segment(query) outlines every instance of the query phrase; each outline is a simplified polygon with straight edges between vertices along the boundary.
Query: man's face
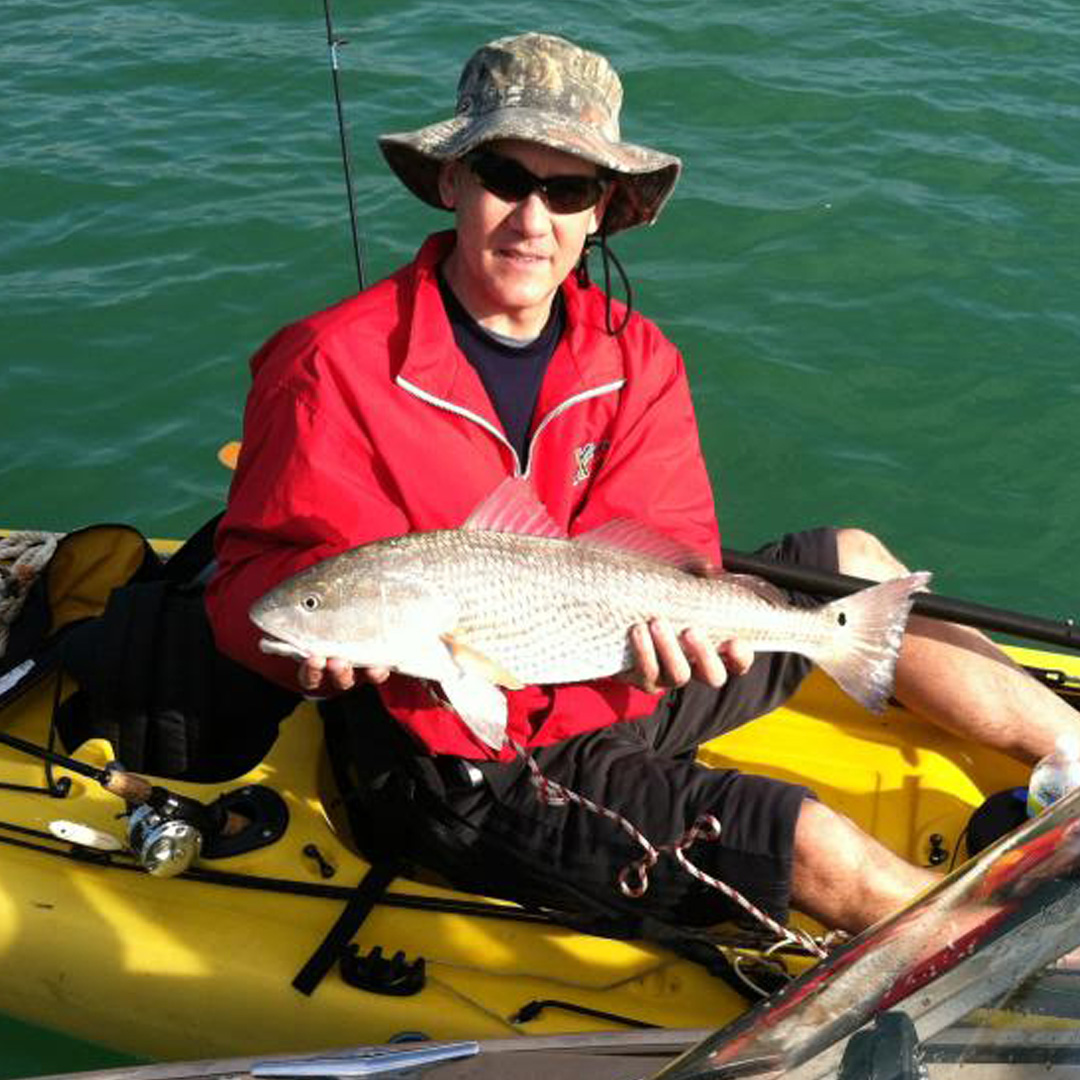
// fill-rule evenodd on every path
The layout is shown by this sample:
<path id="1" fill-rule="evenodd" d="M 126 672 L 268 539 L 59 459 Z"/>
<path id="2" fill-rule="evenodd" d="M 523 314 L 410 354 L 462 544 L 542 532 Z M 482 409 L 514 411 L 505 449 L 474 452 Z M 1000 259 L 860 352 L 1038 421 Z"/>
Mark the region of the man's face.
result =
<path id="1" fill-rule="evenodd" d="M 587 235 L 598 229 L 610 192 L 609 188 L 595 206 L 572 214 L 551 211 L 538 190 L 519 201 L 507 201 L 485 189 L 467 163 L 458 160 L 444 167 L 440 176 L 440 193 L 445 204 L 456 212 L 457 243 L 444 268 L 456 296 L 481 324 L 498 332 L 526 338 L 540 332 L 547 318 L 554 294 L 578 261 Z M 591 163 L 539 144 L 505 139 L 484 147 L 516 161 L 538 177 L 594 176 L 597 170 Z"/>

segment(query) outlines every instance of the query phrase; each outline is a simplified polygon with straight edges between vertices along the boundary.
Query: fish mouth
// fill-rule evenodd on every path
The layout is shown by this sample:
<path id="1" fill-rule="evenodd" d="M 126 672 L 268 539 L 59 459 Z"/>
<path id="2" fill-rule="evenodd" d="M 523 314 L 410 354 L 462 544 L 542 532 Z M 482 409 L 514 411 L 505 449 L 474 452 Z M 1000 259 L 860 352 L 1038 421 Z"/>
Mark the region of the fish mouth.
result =
<path id="1" fill-rule="evenodd" d="M 314 651 L 310 648 L 302 649 L 296 641 L 291 639 L 287 632 L 273 626 L 273 620 L 268 617 L 269 613 L 256 604 L 248 614 L 254 624 L 263 634 L 257 645 L 260 651 L 269 655 L 276 655 L 300 660 L 304 660 Z"/>
<path id="2" fill-rule="evenodd" d="M 292 643 L 282 638 L 271 635 L 261 637 L 258 643 L 259 650 L 265 654 L 281 656 L 302 661 L 312 654 L 309 650 L 302 650 Z"/>
<path id="3" fill-rule="evenodd" d="M 353 649 L 340 642 L 326 641 L 299 643 L 286 636 L 262 628 L 263 634 L 258 643 L 258 648 L 262 653 L 303 662 L 312 657 L 321 658 L 337 657 L 345 660 L 355 667 L 378 666 L 393 666 L 383 657 L 367 657 L 361 661 L 353 656 Z"/>
<path id="4" fill-rule="evenodd" d="M 286 627 L 275 626 L 281 619 L 273 617 L 278 610 L 274 605 L 266 603 L 265 598 L 252 605 L 249 611 L 250 621 L 263 633 L 257 645 L 261 652 L 271 655 L 278 655 L 302 659 L 311 654 L 311 650 L 302 651 L 294 640 L 290 640 Z"/>

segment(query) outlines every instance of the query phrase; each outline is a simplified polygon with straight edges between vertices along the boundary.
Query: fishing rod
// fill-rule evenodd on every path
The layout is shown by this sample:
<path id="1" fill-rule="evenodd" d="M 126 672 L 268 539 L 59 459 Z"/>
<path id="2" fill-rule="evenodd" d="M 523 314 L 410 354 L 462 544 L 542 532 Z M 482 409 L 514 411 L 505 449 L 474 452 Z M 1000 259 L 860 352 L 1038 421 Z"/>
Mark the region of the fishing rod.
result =
<path id="1" fill-rule="evenodd" d="M 339 49 L 346 44 L 347 40 L 338 36 L 334 31 L 330 0 L 323 0 L 327 39 L 329 53 L 339 135 L 346 188 L 352 239 L 359 288 L 362 292 L 365 287 L 365 278 L 358 224 L 355 190 L 350 149 L 343 107 L 340 82 Z"/>
<path id="2" fill-rule="evenodd" d="M 126 781 L 130 776 L 114 764 L 101 768 L 83 763 L 75 759 L 30 742 L 5 732 L 0 732 L 0 742 L 20 752 L 37 758 L 50 764 L 62 767 L 79 775 L 96 781 L 113 793 L 126 799 L 130 796 L 133 801 L 144 801 L 149 792 L 149 784 L 145 789 L 134 785 L 129 785 Z"/>
<path id="3" fill-rule="evenodd" d="M 325 23 L 333 89 L 348 207 L 353 250 L 359 290 L 363 291 L 366 286 L 362 249 L 359 231 L 351 155 L 342 99 L 340 79 L 339 49 L 348 43 L 346 39 L 338 36 L 334 29 L 330 0 L 323 0 Z M 222 447 L 218 459 L 229 468 L 235 468 L 239 445 L 237 441 Z"/>
<path id="4" fill-rule="evenodd" d="M 1080 629 L 1072 619 L 1053 620 L 930 593 L 915 593 L 912 612 L 934 619 L 958 623 L 977 629 L 1003 633 L 1080 651 Z M 756 556 L 725 549 L 723 557 L 725 570 L 757 575 L 778 586 L 822 596 L 839 597 L 851 594 L 878 582 L 811 567 L 782 563 Z"/>
<path id="5" fill-rule="evenodd" d="M 138 863 L 153 876 L 170 877 L 185 871 L 199 854 L 207 839 L 238 834 L 249 822 L 245 816 L 217 805 L 207 806 L 195 799 L 179 795 L 126 770 L 116 761 L 101 767 L 94 766 L 5 732 L 0 732 L 0 743 L 26 755 L 65 769 L 98 783 L 107 791 L 124 800 L 129 810 L 128 841 Z"/>

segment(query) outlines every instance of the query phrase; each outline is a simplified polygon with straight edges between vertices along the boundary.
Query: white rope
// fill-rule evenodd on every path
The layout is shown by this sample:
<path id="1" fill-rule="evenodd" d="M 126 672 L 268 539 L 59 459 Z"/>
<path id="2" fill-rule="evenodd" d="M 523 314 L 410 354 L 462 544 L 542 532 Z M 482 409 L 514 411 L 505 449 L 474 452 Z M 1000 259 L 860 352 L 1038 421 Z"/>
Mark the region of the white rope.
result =
<path id="1" fill-rule="evenodd" d="M 775 935 L 779 944 L 790 944 L 804 949 L 820 959 L 828 954 L 826 949 L 812 936 L 804 931 L 783 926 L 732 887 L 695 866 L 686 856 L 685 850 L 698 840 L 717 840 L 721 833 L 720 821 L 712 814 L 704 814 L 677 840 L 658 846 L 654 845 L 627 819 L 617 812 L 602 806 L 544 775 L 533 757 L 521 746 L 510 739 L 510 745 L 526 762 L 532 774 L 532 782 L 538 798 L 546 806 L 560 806 L 573 803 L 616 824 L 644 849 L 645 855 L 622 869 L 618 875 L 618 886 L 625 896 L 632 899 L 641 898 L 649 887 L 648 872 L 663 853 L 670 853 L 688 874 L 727 897 Z"/>
<path id="2" fill-rule="evenodd" d="M 19 531 L 0 539 L 0 658 L 4 655 L 8 643 L 10 628 L 21 610 L 32 585 L 54 554 L 58 542 L 64 534 L 38 531 Z"/>

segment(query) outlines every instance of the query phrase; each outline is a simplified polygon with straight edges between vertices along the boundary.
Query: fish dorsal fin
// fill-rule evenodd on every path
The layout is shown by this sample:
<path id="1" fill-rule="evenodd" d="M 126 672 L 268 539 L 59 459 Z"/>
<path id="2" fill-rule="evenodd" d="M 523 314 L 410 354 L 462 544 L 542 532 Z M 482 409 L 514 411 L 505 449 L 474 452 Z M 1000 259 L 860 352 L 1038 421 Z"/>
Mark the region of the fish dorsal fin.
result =
<path id="1" fill-rule="evenodd" d="M 724 579 L 729 582 L 756 594 L 763 599 L 771 603 L 787 606 L 791 602 L 789 597 L 783 590 L 762 578 L 746 574 L 724 573 Z"/>
<path id="2" fill-rule="evenodd" d="M 576 542 L 626 552 L 645 557 L 677 567 L 688 572 L 703 576 L 709 576 L 717 572 L 711 562 L 698 551 L 679 541 L 674 539 L 639 521 L 627 518 L 616 518 L 574 538 Z"/>
<path id="3" fill-rule="evenodd" d="M 567 534 L 554 520 L 527 480 L 521 477 L 510 477 L 499 484 L 474 510 L 462 527 L 467 530 L 509 533 L 558 539 L 567 539 Z"/>

